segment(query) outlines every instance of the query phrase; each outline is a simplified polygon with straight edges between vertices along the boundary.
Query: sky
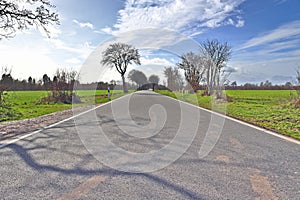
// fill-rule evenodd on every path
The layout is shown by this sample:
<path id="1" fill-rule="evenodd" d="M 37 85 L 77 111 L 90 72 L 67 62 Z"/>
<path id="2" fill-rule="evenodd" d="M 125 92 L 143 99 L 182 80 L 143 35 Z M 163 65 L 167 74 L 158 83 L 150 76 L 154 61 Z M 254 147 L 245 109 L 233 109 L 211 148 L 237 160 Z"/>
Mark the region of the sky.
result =
<path id="1" fill-rule="evenodd" d="M 0 66 L 11 68 L 13 78 L 26 79 L 30 76 L 39 80 L 45 73 L 52 77 L 57 68 L 73 69 L 80 72 L 80 82 L 121 80 L 120 75 L 114 70 L 101 65 L 101 52 L 111 43 L 116 41 L 130 43 L 140 50 L 141 62 L 140 66 L 133 65 L 128 67 L 128 72 L 132 69 L 142 70 L 146 75 L 156 74 L 161 77 L 161 84 L 164 79 L 162 71 L 165 66 L 174 66 L 179 60 L 178 56 L 191 51 L 199 52 L 199 44 L 204 41 L 214 39 L 229 43 L 232 49 L 232 55 L 226 67 L 232 71 L 230 80 L 235 81 L 239 84 L 250 83 L 258 83 L 268 80 L 275 84 L 280 84 L 288 81 L 295 82 L 296 71 L 300 64 L 300 0 L 158 0 L 87 0 L 83 1 L 69 0 L 51 0 L 52 4 L 56 5 L 55 11 L 59 14 L 60 26 L 49 26 L 50 38 L 41 30 L 35 27 L 24 31 L 18 32 L 14 38 L 0 40 Z"/>

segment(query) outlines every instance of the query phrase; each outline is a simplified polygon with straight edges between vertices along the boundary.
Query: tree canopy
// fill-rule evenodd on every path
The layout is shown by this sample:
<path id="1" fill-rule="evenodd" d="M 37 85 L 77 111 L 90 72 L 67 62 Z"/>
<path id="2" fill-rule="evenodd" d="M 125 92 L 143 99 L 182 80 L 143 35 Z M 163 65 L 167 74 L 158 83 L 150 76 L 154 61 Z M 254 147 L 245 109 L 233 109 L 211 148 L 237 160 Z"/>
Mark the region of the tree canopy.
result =
<path id="1" fill-rule="evenodd" d="M 133 69 L 133 70 L 130 71 L 128 75 L 128 78 L 132 81 L 136 83 L 139 87 L 147 83 L 147 78 L 145 74 L 141 71 Z"/>
<path id="2" fill-rule="evenodd" d="M 167 87 L 173 91 L 178 91 L 182 89 L 183 89 L 184 82 L 182 77 L 180 73 L 179 74 L 179 70 L 176 66 L 175 68 L 171 67 L 165 67 L 163 72 L 165 76 L 167 79 Z"/>
<path id="3" fill-rule="evenodd" d="M 152 74 L 154 75 L 150 75 L 149 79 L 148 79 L 150 83 L 158 84 L 160 79 L 159 80 L 159 76 Z"/>

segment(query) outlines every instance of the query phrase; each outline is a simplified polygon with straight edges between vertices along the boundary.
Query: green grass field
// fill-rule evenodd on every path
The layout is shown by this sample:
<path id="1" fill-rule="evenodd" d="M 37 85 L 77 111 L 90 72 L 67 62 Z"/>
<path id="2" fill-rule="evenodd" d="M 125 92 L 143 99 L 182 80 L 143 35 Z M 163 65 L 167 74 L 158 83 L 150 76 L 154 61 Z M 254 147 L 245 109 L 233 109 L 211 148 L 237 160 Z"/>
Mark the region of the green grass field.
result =
<path id="1" fill-rule="evenodd" d="M 265 128 L 300 140 L 300 108 L 296 108 L 291 102 L 297 97 L 296 91 L 288 90 L 230 90 L 225 93 L 231 98 L 231 102 L 217 101 L 213 100 L 211 97 L 201 96 L 201 91 L 195 95 L 189 94 L 173 93 L 166 91 L 156 91 L 156 92 L 173 97 L 209 109 L 211 109 L 218 112 L 225 113 L 230 116 Z"/>
<path id="2" fill-rule="evenodd" d="M 48 95 L 48 91 L 12 91 L 7 93 L 6 102 L 9 102 L 12 106 L 13 111 L 16 115 L 12 117 L 8 116 L 0 118 L 0 122 L 3 121 L 15 120 L 22 119 L 31 118 L 63 110 L 70 108 L 72 108 L 72 104 L 53 103 L 47 104 L 49 103 L 41 103 L 40 100 Z M 108 102 L 107 94 L 107 90 L 97 90 L 95 95 L 95 91 L 89 90 L 83 90 L 75 92 L 80 96 L 83 103 L 81 104 L 76 104 L 76 106 L 81 106 L 89 104 L 96 104 Z M 124 94 L 121 90 L 116 90 L 112 92 L 112 99 L 118 98 Z"/>

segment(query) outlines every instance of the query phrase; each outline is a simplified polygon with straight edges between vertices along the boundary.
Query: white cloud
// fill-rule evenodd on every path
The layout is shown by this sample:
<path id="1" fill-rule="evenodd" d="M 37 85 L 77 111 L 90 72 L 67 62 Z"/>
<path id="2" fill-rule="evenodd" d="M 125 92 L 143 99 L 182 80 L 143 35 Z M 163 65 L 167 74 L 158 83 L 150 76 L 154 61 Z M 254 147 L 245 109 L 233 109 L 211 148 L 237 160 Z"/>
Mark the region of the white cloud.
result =
<path id="1" fill-rule="evenodd" d="M 239 16 L 235 22 L 232 18 L 230 18 L 227 20 L 228 21 L 223 24 L 227 25 L 231 25 L 236 27 L 239 28 L 244 26 L 245 21 L 243 20 L 242 20 Z"/>
<path id="2" fill-rule="evenodd" d="M 72 47 L 67 44 L 61 40 L 59 39 L 46 39 L 46 41 L 47 41 L 55 47 L 53 48 L 60 50 L 64 50 L 68 52 L 77 54 L 80 57 L 84 59 L 86 59 L 88 56 L 96 47 L 92 46 L 90 43 L 86 42 L 78 46 L 74 47 Z"/>
<path id="3" fill-rule="evenodd" d="M 114 25 L 113 30 L 109 28 L 101 29 L 104 31 L 115 35 L 122 32 L 146 28 L 163 28 L 178 31 L 187 35 L 195 35 L 196 31 L 198 35 L 199 29 L 212 28 L 218 27 L 222 25 L 227 25 L 223 22 L 230 16 L 237 15 L 237 7 L 245 0 L 229 0 L 225 1 L 215 0 L 214 1 L 200 0 L 189 1 L 179 0 L 172 1 L 166 0 L 154 0 L 156 1 L 142 0 L 137 1 L 131 0 L 127 0 L 125 4 L 125 8 L 119 11 L 119 15 L 118 22 Z M 244 22 L 239 16 L 236 21 L 231 24 L 238 27 L 243 26 Z"/>
<path id="4" fill-rule="evenodd" d="M 111 28 L 109 27 L 104 27 L 106 28 L 102 28 L 101 31 L 104 33 L 108 34 L 112 34 L 113 33 Z"/>
<path id="5" fill-rule="evenodd" d="M 241 19 L 238 19 L 237 23 L 234 25 L 239 28 L 239 27 L 243 27 L 245 23 L 245 21 Z"/>
<path id="6" fill-rule="evenodd" d="M 287 39 L 296 36 L 299 38 L 300 38 L 300 20 L 296 21 L 294 21 L 287 24 L 281 26 L 269 32 L 257 37 L 251 39 L 243 45 L 242 46 L 239 50 L 246 49 L 248 48 L 266 44 L 274 42 L 277 42 L 283 39 Z"/>
<path id="7" fill-rule="evenodd" d="M 72 58 L 65 60 L 66 63 L 75 64 L 80 64 L 82 61 L 80 59 L 76 58 Z"/>
<path id="8" fill-rule="evenodd" d="M 166 59 L 162 58 L 154 58 L 148 59 L 150 58 L 141 57 L 140 62 L 141 60 L 141 65 L 156 65 L 165 67 L 166 66 L 171 66 L 175 64 Z"/>
<path id="9" fill-rule="evenodd" d="M 82 28 L 85 28 L 94 29 L 94 25 L 92 23 L 88 22 L 82 23 L 84 22 L 80 22 L 74 19 L 73 22 L 78 25 Z"/>

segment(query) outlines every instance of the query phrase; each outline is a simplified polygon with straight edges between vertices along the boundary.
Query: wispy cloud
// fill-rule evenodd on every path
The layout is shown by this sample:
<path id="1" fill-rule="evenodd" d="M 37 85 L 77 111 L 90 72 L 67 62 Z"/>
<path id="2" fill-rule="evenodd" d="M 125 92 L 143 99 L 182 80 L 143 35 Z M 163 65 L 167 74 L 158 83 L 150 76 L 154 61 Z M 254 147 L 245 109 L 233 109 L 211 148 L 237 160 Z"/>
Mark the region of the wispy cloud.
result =
<path id="1" fill-rule="evenodd" d="M 118 21 L 112 28 L 106 27 L 101 30 L 109 34 L 116 34 L 123 32 L 146 28 L 163 28 L 178 31 L 186 35 L 194 35 L 197 33 L 201 33 L 201 29 L 213 28 L 225 25 L 232 25 L 238 27 L 244 26 L 244 20 L 239 16 L 238 7 L 244 0 L 232 0 L 222 1 L 216 0 L 217 1 L 198 0 L 191 1 L 177 0 L 173 1 L 167 0 L 156 0 L 152 1 L 146 0 L 127 0 L 125 4 L 125 8 L 119 11 Z"/>
<path id="2" fill-rule="evenodd" d="M 86 42 L 82 44 L 75 46 L 71 46 L 67 44 L 63 41 L 60 39 L 46 39 L 46 41 L 53 45 L 53 48 L 59 50 L 64 50 L 64 51 L 77 54 L 80 58 L 85 59 L 86 59 L 89 54 L 95 49 L 96 49 L 96 47 L 91 45 L 90 43 Z"/>
<path id="3" fill-rule="evenodd" d="M 285 3 L 287 0 L 274 0 L 274 2 L 277 6 L 278 5 Z"/>
<path id="4" fill-rule="evenodd" d="M 141 64 L 144 65 L 152 65 L 150 66 L 154 65 L 166 67 L 164 66 L 171 66 L 175 64 L 166 59 L 162 58 L 157 58 L 159 57 L 154 58 L 150 58 L 142 57 L 141 60 Z"/>
<path id="5" fill-rule="evenodd" d="M 273 73 L 274 68 L 277 73 L 282 68 L 287 69 L 281 73 L 286 75 L 290 75 L 293 71 L 293 67 L 297 65 L 300 61 L 300 52 L 299 48 L 300 44 L 300 21 L 294 21 L 281 26 L 277 28 L 252 39 L 243 44 L 238 48 L 234 50 L 233 60 L 239 62 L 243 63 L 242 65 L 251 67 L 255 65 L 260 66 L 264 65 L 269 66 L 269 71 L 264 73 Z M 262 69 L 259 70 L 262 71 Z"/>
<path id="6" fill-rule="evenodd" d="M 282 25 L 275 29 L 271 30 L 249 40 L 236 49 L 234 51 L 233 60 L 231 61 L 231 65 L 240 69 L 247 69 L 251 70 L 252 75 L 240 71 L 233 76 L 233 78 L 242 82 L 248 81 L 251 82 L 265 81 L 267 79 L 279 82 L 279 80 L 273 80 L 272 77 L 280 75 L 290 77 L 295 73 L 295 67 L 300 61 L 300 52 L 299 48 L 300 44 L 300 20 Z M 256 70 L 259 74 L 254 73 Z M 284 81 L 282 78 L 282 83 Z"/>
<path id="7" fill-rule="evenodd" d="M 94 25 L 92 23 L 88 22 L 82 23 L 84 22 L 80 22 L 74 19 L 73 22 L 78 25 L 82 28 L 85 28 L 94 29 Z"/>
<path id="8" fill-rule="evenodd" d="M 269 44 L 275 42 L 277 42 L 284 39 L 294 39 L 290 37 L 300 38 L 300 20 L 297 20 L 281 26 L 267 33 L 263 34 L 260 36 L 252 38 L 239 48 L 239 50 L 246 49 L 252 47 Z"/>
<path id="9" fill-rule="evenodd" d="M 75 64 L 79 64 L 83 62 L 77 58 L 72 58 L 65 60 L 66 63 Z"/>

